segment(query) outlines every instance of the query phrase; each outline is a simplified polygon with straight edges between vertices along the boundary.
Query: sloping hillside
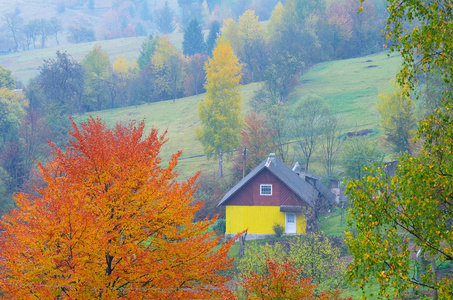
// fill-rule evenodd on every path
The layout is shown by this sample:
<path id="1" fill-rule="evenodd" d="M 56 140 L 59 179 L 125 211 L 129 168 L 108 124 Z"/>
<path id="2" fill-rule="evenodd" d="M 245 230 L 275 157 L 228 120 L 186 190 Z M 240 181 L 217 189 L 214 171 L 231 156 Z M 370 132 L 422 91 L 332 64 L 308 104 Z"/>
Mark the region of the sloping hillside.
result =
<path id="1" fill-rule="evenodd" d="M 378 93 L 385 93 L 391 91 L 390 80 L 395 77 L 399 69 L 401 62 L 399 54 L 388 56 L 386 52 L 358 58 L 326 62 L 317 65 L 301 77 L 301 84 L 298 85 L 292 95 L 292 102 L 296 102 L 304 95 L 312 93 L 325 98 L 332 111 L 341 115 L 345 126 L 345 132 L 356 130 L 356 124 L 358 130 L 368 128 L 373 129 L 378 127 L 378 113 L 375 107 L 377 102 L 377 97 Z"/>
<path id="2" fill-rule="evenodd" d="M 353 59 L 328 62 L 317 65 L 302 75 L 300 83 L 289 97 L 292 105 L 300 100 L 303 95 L 312 93 L 317 94 L 325 98 L 333 111 L 340 114 L 345 124 L 345 132 L 355 130 L 356 123 L 359 130 L 365 128 L 378 129 L 378 116 L 375 108 L 378 93 L 390 91 L 389 81 L 396 74 L 400 61 L 398 56 L 389 56 L 385 53 Z M 90 115 L 102 117 L 107 123 L 112 124 L 118 121 L 141 120 L 145 119 L 148 131 L 151 127 L 158 128 L 162 131 L 167 130 L 169 140 L 163 152 L 165 158 L 179 150 L 183 150 L 183 158 L 202 154 L 202 147 L 195 137 L 194 129 L 199 125 L 197 114 L 197 103 L 203 99 L 204 95 L 200 95 L 176 100 L 176 102 L 170 101 L 157 102 L 138 106 L 93 112 Z M 207 161 L 205 157 L 194 158 L 181 160 L 178 169 L 184 179 L 199 170 L 217 169 L 217 160 Z M 254 92 L 262 87 L 262 83 L 248 84 L 242 88 L 242 98 L 244 102 L 243 114 L 253 110 L 249 105 Z M 86 119 L 87 115 L 82 115 L 77 120 Z M 227 177 L 229 172 L 225 171 Z"/>
<path id="3" fill-rule="evenodd" d="M 43 65 L 43 60 L 56 57 L 56 51 L 66 52 L 72 56 L 75 60 L 79 61 L 96 45 L 100 45 L 104 51 L 108 54 L 112 63 L 117 59 L 117 55 L 124 55 L 128 61 L 132 61 L 137 58 L 142 44 L 146 37 L 133 37 L 131 38 L 126 38 L 111 40 L 96 41 L 88 43 L 74 44 L 68 44 L 59 47 L 55 47 L 5 54 L 0 54 L 0 65 L 13 71 L 12 75 L 15 79 L 27 84 L 29 80 L 39 74 L 39 67 Z M 176 45 L 181 45 L 183 36 L 180 32 L 167 35 L 171 42 Z"/>

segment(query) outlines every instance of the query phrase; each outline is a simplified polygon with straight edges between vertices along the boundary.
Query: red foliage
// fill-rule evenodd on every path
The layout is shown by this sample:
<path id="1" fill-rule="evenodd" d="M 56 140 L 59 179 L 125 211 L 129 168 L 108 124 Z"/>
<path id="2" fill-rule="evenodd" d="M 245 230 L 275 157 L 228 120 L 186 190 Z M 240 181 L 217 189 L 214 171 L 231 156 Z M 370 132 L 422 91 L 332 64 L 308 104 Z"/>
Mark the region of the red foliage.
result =
<path id="1" fill-rule="evenodd" d="M 90 118 L 79 126 L 72 122 L 70 145 L 64 150 L 53 145 L 54 157 L 48 164 L 39 166 L 41 175 L 47 185 L 43 188 L 38 188 L 39 196 L 22 193 L 16 196 L 17 207 L 0 222 L 2 233 L 0 237 L 0 283 L 2 287 L 2 296 L 9 299 L 27 299 L 32 297 L 39 299 L 63 298 L 70 299 L 194 299 L 232 296 L 223 286 L 229 278 L 217 272 L 231 267 L 231 260 L 227 255 L 233 240 L 214 251 L 220 240 L 206 230 L 216 220 L 193 222 L 194 213 L 199 209 L 199 205 L 190 206 L 196 187 L 195 176 L 182 183 L 177 182 L 175 169 L 180 152 L 172 157 L 167 167 L 161 167 L 160 149 L 167 140 L 153 128 L 148 136 L 143 136 L 144 124 L 117 125 L 112 129 L 107 129 L 105 123 L 98 119 Z"/>
<path id="2" fill-rule="evenodd" d="M 247 158 L 245 172 L 247 174 L 267 157 L 273 148 L 272 141 L 272 132 L 267 127 L 265 123 L 265 118 L 253 112 L 247 115 L 244 120 L 244 126 L 241 132 L 241 143 L 242 149 L 238 149 L 237 153 L 236 162 L 233 168 L 233 172 L 236 178 L 242 178 L 243 158 L 243 149 L 247 148 Z"/>
<path id="3" fill-rule="evenodd" d="M 340 295 L 340 291 L 336 290 L 332 292 L 323 292 L 317 296 L 314 290 L 316 286 L 309 277 L 302 278 L 300 275 L 301 269 L 295 268 L 292 262 L 277 263 L 272 260 L 267 260 L 267 268 L 265 271 L 265 275 L 262 275 L 252 272 L 250 277 L 245 278 L 244 286 L 246 290 L 247 299 L 259 299 L 263 300 L 284 299 L 328 300 L 342 300 L 339 295 Z M 344 300 L 352 300 L 352 298 L 348 297 L 343 299 Z"/>
<path id="4" fill-rule="evenodd" d="M 133 23 L 133 19 L 130 14 L 126 5 L 122 5 L 115 8 L 111 8 L 104 16 L 102 23 L 103 33 L 105 39 L 113 39 L 127 37 L 132 37 L 136 36 L 135 26 Z"/>
<path id="5" fill-rule="evenodd" d="M 204 85 L 206 77 L 206 74 L 204 70 L 204 66 L 209 57 L 205 55 L 197 53 L 187 58 L 187 67 L 186 71 L 187 75 L 185 78 L 184 87 L 184 92 L 186 96 L 190 96 L 205 92 Z"/>

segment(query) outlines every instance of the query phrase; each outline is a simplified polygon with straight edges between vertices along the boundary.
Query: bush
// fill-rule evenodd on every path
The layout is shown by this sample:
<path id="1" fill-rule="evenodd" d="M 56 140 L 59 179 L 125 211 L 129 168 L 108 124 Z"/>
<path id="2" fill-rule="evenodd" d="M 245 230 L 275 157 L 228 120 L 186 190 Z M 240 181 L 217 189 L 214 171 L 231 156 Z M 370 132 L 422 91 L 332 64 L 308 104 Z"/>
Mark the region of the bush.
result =
<path id="1" fill-rule="evenodd" d="M 222 218 L 218 218 L 216 222 L 214 228 L 214 229 L 218 231 L 219 234 L 224 234 L 226 230 L 226 219 Z"/>
<path id="2" fill-rule="evenodd" d="M 275 224 L 273 227 L 273 229 L 277 237 L 281 237 L 284 231 L 284 226 L 283 226 L 280 224 Z"/>

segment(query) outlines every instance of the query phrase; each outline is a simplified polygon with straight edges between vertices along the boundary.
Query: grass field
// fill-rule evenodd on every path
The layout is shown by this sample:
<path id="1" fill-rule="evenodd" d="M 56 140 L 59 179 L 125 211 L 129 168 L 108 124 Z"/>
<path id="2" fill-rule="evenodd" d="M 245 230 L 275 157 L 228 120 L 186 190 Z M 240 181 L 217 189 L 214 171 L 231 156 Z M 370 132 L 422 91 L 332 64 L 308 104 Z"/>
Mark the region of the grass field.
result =
<path id="1" fill-rule="evenodd" d="M 306 94 L 314 93 L 324 97 L 332 110 L 341 116 L 344 124 L 344 132 L 355 130 L 356 126 L 358 130 L 368 128 L 379 131 L 378 117 L 375 107 L 379 93 L 390 91 L 389 81 L 396 74 L 400 61 L 399 57 L 393 56 L 389 57 L 384 52 L 376 55 L 353 59 L 322 63 L 304 73 L 299 84 L 289 98 L 292 106 Z M 169 158 L 171 154 L 183 149 L 183 157 L 195 156 L 203 153 L 201 145 L 195 138 L 194 129 L 200 125 L 197 115 L 197 104 L 203 99 L 204 95 L 199 95 L 180 99 L 153 103 L 123 108 L 93 112 L 90 115 L 102 117 L 108 124 L 133 120 L 139 121 L 145 119 L 148 130 L 152 127 L 167 131 L 168 142 L 162 154 L 165 159 Z M 181 160 L 178 169 L 182 178 L 186 178 L 199 170 L 205 171 L 213 169 L 217 170 L 217 163 L 214 159 L 209 161 L 204 157 Z M 243 110 L 244 114 L 253 109 L 250 105 L 250 100 L 253 96 L 254 92 L 264 87 L 261 82 L 245 85 L 241 90 L 244 105 Z M 77 120 L 85 120 L 87 115 L 82 115 Z M 225 167 L 226 175 L 230 174 Z M 316 174 L 316 163 L 314 169 Z"/>
<path id="2" fill-rule="evenodd" d="M 17 80 L 27 84 L 29 80 L 39 74 L 39 67 L 43 65 L 45 59 L 56 58 L 56 51 L 66 52 L 72 56 L 75 60 L 79 61 L 96 45 L 100 45 L 105 52 L 109 55 L 112 64 L 116 60 L 118 55 L 124 54 L 127 60 L 131 62 L 138 57 L 142 43 L 146 40 L 146 37 L 133 37 L 131 38 L 126 38 L 111 40 L 96 41 L 88 43 L 76 44 L 68 44 L 63 46 L 40 49 L 29 51 L 10 53 L 0 55 L 0 65 L 13 71 L 13 77 Z M 183 35 L 180 33 L 176 33 L 167 36 L 174 45 L 180 45 L 182 42 Z"/>
<path id="3" fill-rule="evenodd" d="M 32 51 L 18 52 L 0 55 L 0 65 L 13 71 L 13 75 L 15 79 L 27 84 L 29 80 L 39 74 L 39 67 L 42 66 L 45 59 L 54 58 L 56 57 L 56 51 L 66 52 L 72 56 L 75 60 L 79 61 L 96 45 L 101 45 L 102 49 L 108 53 L 112 63 L 116 60 L 118 54 L 125 54 L 126 58 L 131 61 L 137 57 L 142 43 L 147 37 L 135 37 L 133 38 L 126 38 L 114 40 L 98 41 L 73 45 L 73 44 L 61 46 L 34 50 Z"/>
<path id="4" fill-rule="evenodd" d="M 373 55 L 359 58 L 327 62 L 319 64 L 301 76 L 301 84 L 297 86 L 292 96 L 292 102 L 295 103 L 303 96 L 309 94 L 316 94 L 324 98 L 330 106 L 331 110 L 341 116 L 344 124 L 344 131 L 354 131 L 357 123 L 357 130 L 368 128 L 373 129 L 378 129 L 378 114 L 375 107 L 378 99 L 377 94 L 391 91 L 390 80 L 395 77 L 401 63 L 400 56 L 395 54 L 388 56 L 385 52 Z"/>
<path id="5" fill-rule="evenodd" d="M 401 61 L 398 55 L 388 56 L 386 52 L 359 58 L 320 63 L 303 73 L 297 86 L 288 98 L 292 107 L 304 96 L 310 94 L 316 94 L 324 98 L 332 110 L 340 116 L 344 125 L 343 132 L 353 131 L 368 128 L 382 136 L 379 126 L 378 114 L 375 108 L 379 93 L 387 92 L 391 90 L 389 83 L 391 78 L 395 77 Z M 178 99 L 174 101 L 166 101 L 123 108 L 93 112 L 91 114 L 102 118 L 111 125 L 118 121 L 141 120 L 145 119 L 148 129 L 152 127 L 168 131 L 167 136 L 169 140 L 163 151 L 163 158 L 167 159 L 178 150 L 184 150 L 182 157 L 187 157 L 202 154 L 202 148 L 195 138 L 194 129 L 199 126 L 197 114 L 197 103 L 203 99 L 204 95 Z M 129 62 L 138 57 L 139 50 L 146 37 L 137 37 L 103 41 L 73 45 L 0 55 L 0 65 L 12 70 L 14 77 L 24 82 L 37 75 L 44 59 L 53 58 L 57 50 L 66 51 L 79 61 L 94 45 L 99 44 L 109 55 L 112 62 L 116 59 L 117 55 L 124 53 Z M 212 169 L 217 169 L 217 162 L 213 160 L 207 161 L 205 157 L 181 160 L 178 169 L 184 179 L 199 170 L 206 171 Z M 241 91 L 244 104 L 243 109 L 244 114 L 254 109 L 250 105 L 250 100 L 256 90 L 263 88 L 262 83 L 253 83 L 243 87 Z M 168 36 L 176 45 L 181 44 L 182 34 L 173 34 Z M 321 172 L 314 156 L 312 169 L 316 174 Z M 296 152 L 294 156 L 296 160 L 300 160 L 301 155 Z M 86 119 L 87 115 L 82 115 L 78 120 Z"/>
<path id="6" fill-rule="evenodd" d="M 57 43 L 54 37 L 47 39 L 46 44 L 46 48 L 0 55 L 0 65 L 12 70 L 16 79 L 26 84 L 31 78 L 38 74 L 38 67 L 42 65 L 43 59 L 55 57 L 56 50 L 66 51 L 79 61 L 95 44 L 100 44 L 105 51 L 109 54 L 112 61 L 116 59 L 117 54 L 125 54 L 128 60 L 132 60 L 138 56 L 141 43 L 146 37 L 139 37 L 109 40 L 100 40 L 92 43 L 72 44 L 67 41 L 67 36 L 69 32 L 68 28 L 75 23 L 77 18 L 84 18 L 87 25 L 91 24 L 97 39 L 103 39 L 105 35 L 104 17 L 109 10 L 116 2 L 121 3 L 121 1 L 101 0 L 94 1 L 94 7 L 92 10 L 88 8 L 88 1 L 21 0 L 0 0 L 0 16 L 12 13 L 19 9 L 20 13 L 20 17 L 24 19 L 24 24 L 28 23 L 32 20 L 40 18 L 48 20 L 52 18 L 56 18 L 61 22 L 63 30 L 58 35 L 58 39 L 61 47 L 56 47 Z M 169 39 L 179 48 L 182 41 L 182 32 L 168 35 Z M 156 33 L 155 25 L 149 22 L 142 22 L 147 34 Z M 178 15 L 180 12 L 179 5 L 177 0 L 168 0 L 169 5 Z M 149 8 L 152 10 L 158 9 L 164 5 L 165 1 L 153 1 Z M 60 3 L 65 3 L 65 10 L 59 12 L 57 8 Z M 40 42 L 38 39 L 36 47 L 40 47 Z M 10 33 L 6 31 L 1 34 L 7 35 Z M 0 19 L 0 25 L 3 25 L 3 19 Z"/>
<path id="7" fill-rule="evenodd" d="M 182 157 L 188 157 L 203 154 L 203 149 L 201 145 L 195 138 L 195 128 L 199 126 L 199 121 L 197 115 L 197 105 L 203 99 L 204 95 L 183 98 L 172 101 L 164 101 L 123 108 L 93 112 L 89 114 L 94 117 L 98 116 L 104 120 L 110 125 L 114 125 L 117 122 L 140 121 L 145 119 L 147 132 L 154 127 L 163 132 L 167 130 L 167 136 L 169 140 L 162 152 L 162 157 L 166 160 L 173 154 L 180 150 L 183 151 Z M 187 178 L 199 170 L 205 171 L 212 168 L 217 168 L 217 162 L 213 160 L 208 161 L 204 156 L 190 159 L 182 159 L 178 165 L 178 170 L 182 178 Z M 262 85 L 258 83 L 243 86 L 241 91 L 245 101 Z M 76 121 L 81 121 L 87 118 L 88 114 L 76 118 Z M 244 109 L 247 109 L 247 105 L 244 105 Z"/>

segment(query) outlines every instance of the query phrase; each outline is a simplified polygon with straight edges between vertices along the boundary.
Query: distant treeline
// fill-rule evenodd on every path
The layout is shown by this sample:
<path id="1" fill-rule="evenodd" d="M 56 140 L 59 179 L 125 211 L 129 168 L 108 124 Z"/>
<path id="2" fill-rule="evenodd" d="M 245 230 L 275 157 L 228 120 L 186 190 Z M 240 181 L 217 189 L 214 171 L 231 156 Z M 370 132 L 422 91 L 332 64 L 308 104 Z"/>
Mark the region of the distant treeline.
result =
<path id="1" fill-rule="evenodd" d="M 79 63 L 65 53 L 57 53 L 57 58 L 46 60 L 40 70 L 40 74 L 32 81 L 27 89 L 27 96 L 32 106 L 57 105 L 66 113 L 84 112 L 178 98 L 202 93 L 205 78 L 204 67 L 219 37 L 227 39 L 241 62 L 243 71 L 243 83 L 258 81 L 265 81 L 270 93 L 284 102 L 302 72 L 311 66 L 322 61 L 355 57 L 383 50 L 383 41 L 379 28 L 385 15 L 379 14 L 373 2 L 367 2 L 362 13 L 358 14 L 359 7 L 356 1 L 334 2 L 329 5 L 325 2 L 296 1 L 292 0 L 283 5 L 279 2 L 272 13 L 269 21 L 264 26 L 252 9 L 247 11 L 239 17 L 237 22 L 232 19 L 225 20 L 222 26 L 219 22 L 212 22 L 208 36 L 204 37 L 200 22 L 194 18 L 185 28 L 182 50 L 178 50 L 166 37 L 157 35 L 149 37 L 143 44 L 136 60 L 128 63 L 122 55 L 111 65 L 107 54 L 98 46 L 94 47 Z"/>
<path id="2" fill-rule="evenodd" d="M 232 18 L 236 19 L 245 11 L 250 9 L 256 11 L 261 20 L 268 20 L 273 9 L 279 0 L 189 0 L 167 1 L 143 0 L 104 1 L 94 0 L 59 0 L 55 1 L 43 0 L 41 4 L 41 10 L 37 11 L 33 3 L 22 3 L 16 6 L 14 11 L 8 11 L 3 14 L 0 23 L 0 29 L 3 33 L 0 37 L 0 52 L 24 51 L 56 45 L 61 42 L 78 43 L 127 37 L 144 36 L 150 34 L 166 34 L 174 32 L 182 32 L 193 19 L 197 19 L 204 29 L 208 29 L 211 24 L 215 21 L 222 23 L 224 19 Z M 40 15 L 40 18 L 26 19 L 30 15 Z"/>

